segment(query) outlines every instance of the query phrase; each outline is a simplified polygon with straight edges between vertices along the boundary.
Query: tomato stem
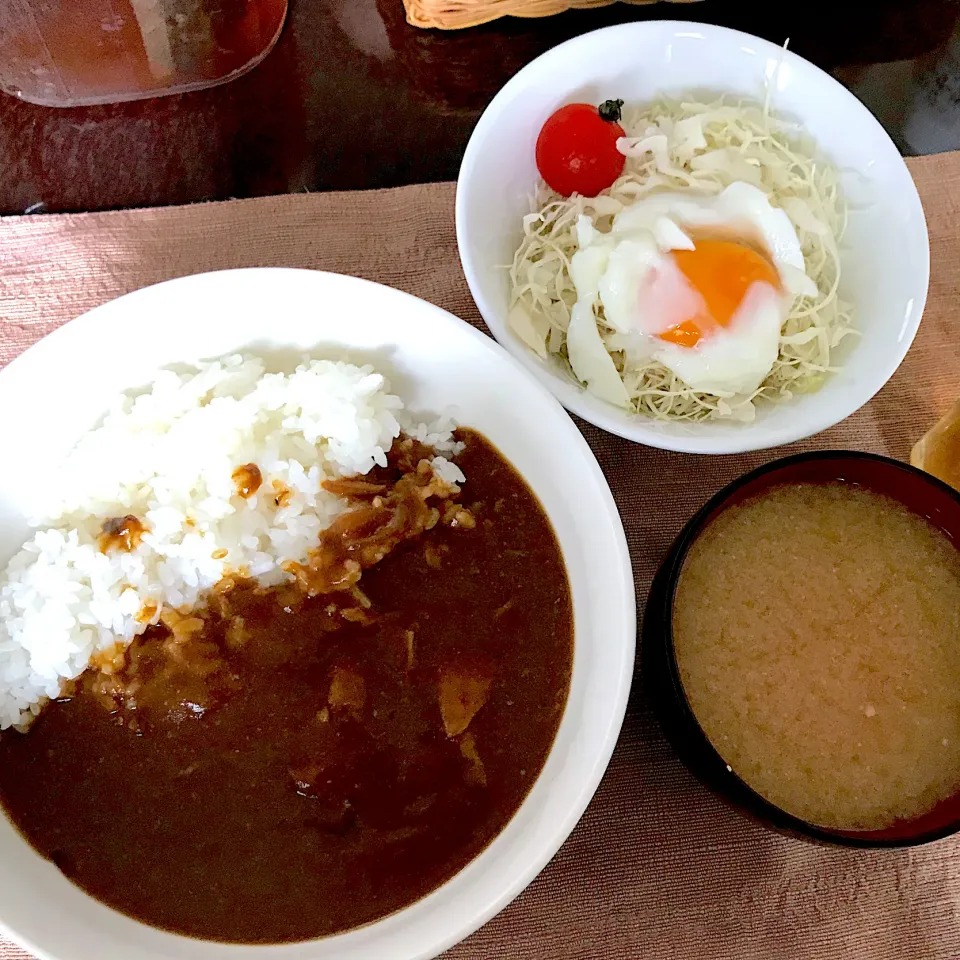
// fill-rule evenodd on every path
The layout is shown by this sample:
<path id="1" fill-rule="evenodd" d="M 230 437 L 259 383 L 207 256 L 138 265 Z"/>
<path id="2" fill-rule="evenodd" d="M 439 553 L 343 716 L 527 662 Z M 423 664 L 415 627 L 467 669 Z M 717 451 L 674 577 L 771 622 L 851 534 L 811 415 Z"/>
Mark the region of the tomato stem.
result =
<path id="1" fill-rule="evenodd" d="M 609 122 L 619 122 L 622 116 L 622 108 L 624 104 L 624 100 L 620 99 L 611 99 L 603 102 L 598 109 L 599 114 L 602 119 Z"/>

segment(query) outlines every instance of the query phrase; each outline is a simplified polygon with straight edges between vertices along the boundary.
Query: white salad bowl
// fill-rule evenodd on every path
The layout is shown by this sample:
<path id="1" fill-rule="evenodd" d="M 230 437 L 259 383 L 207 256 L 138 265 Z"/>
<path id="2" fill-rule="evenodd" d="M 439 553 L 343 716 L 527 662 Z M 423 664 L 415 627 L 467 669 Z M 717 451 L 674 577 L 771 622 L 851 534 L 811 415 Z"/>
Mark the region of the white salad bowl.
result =
<path id="1" fill-rule="evenodd" d="M 460 172 L 456 203 L 456 225 L 460 256 L 471 292 L 492 334 L 571 411 L 603 429 L 646 445 L 680 451 L 717 454 L 767 448 L 804 438 L 838 423 L 870 400 L 896 371 L 914 338 L 925 304 L 929 272 L 929 245 L 923 209 L 908 168 L 880 124 L 852 94 L 813 64 L 762 39 L 717 26 L 683 22 L 653 21 L 617 25 L 580 36 L 548 51 L 515 75 L 493 99 L 470 138 Z M 522 217 L 529 212 L 538 177 L 534 145 L 543 122 L 563 103 L 621 98 L 631 105 L 645 104 L 659 95 L 686 96 L 723 93 L 762 103 L 768 92 L 771 112 L 797 124 L 816 141 L 819 154 L 838 169 L 851 214 L 841 249 L 841 298 L 853 304 L 859 337 L 847 337 L 835 357 L 840 369 L 830 375 L 819 391 L 781 402 L 758 404 L 757 418 L 749 424 L 719 420 L 696 424 L 659 422 L 622 410 L 584 391 L 568 372 L 554 362 L 542 361 L 508 329 L 509 265 L 522 236 Z"/>
<path id="2" fill-rule="evenodd" d="M 0 372 L 0 408 L 30 412 L 0 422 L 0 443 L 23 467 L 0 472 L 0 562 L 6 562 L 28 535 L 23 509 L 38 478 L 47 476 L 84 431 L 95 425 L 113 395 L 148 382 L 159 368 L 242 350 L 263 355 L 272 369 L 296 363 L 303 354 L 377 365 L 414 413 L 447 410 L 491 439 L 527 480 L 550 517 L 567 565 L 574 608 L 575 652 L 569 701 L 546 765 L 517 814 L 485 851 L 437 891 L 402 911 L 361 928 L 324 939 L 278 946 L 247 946 L 199 941 L 155 929 L 115 912 L 84 893 L 30 847 L 6 818 L 0 815 L 0 930 L 45 960 L 237 960 L 262 957 L 277 960 L 427 960 L 472 932 L 518 895 L 559 849 L 590 801 L 609 760 L 622 723 L 634 664 L 635 600 L 630 560 L 620 519 L 605 478 L 584 439 L 556 400 L 489 338 L 439 308 L 392 289 L 358 279 L 304 270 L 250 269 L 193 276 L 143 289 L 93 310 L 48 336 Z"/>

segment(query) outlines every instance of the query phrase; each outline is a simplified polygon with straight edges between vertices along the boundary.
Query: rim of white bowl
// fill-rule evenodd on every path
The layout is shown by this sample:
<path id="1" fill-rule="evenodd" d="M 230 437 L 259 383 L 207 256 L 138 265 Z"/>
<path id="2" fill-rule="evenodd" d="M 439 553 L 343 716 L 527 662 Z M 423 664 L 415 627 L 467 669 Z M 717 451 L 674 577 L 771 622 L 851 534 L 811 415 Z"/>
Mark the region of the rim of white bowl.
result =
<path id="1" fill-rule="evenodd" d="M 930 268 L 929 235 L 924 211 L 914 180 L 901 154 L 877 118 L 851 91 L 811 61 L 755 35 L 718 25 L 665 19 L 618 24 L 591 31 L 566 41 L 538 56 L 514 75 L 496 94 L 484 111 L 470 136 L 458 174 L 455 207 L 455 221 L 458 252 L 467 284 L 485 322 L 495 339 L 562 403 L 567 410 L 607 432 L 644 445 L 677 452 L 720 455 L 769 449 L 808 438 L 842 422 L 869 402 L 895 374 L 914 341 L 924 311 L 929 290 Z M 750 43 L 760 52 L 816 72 L 828 82 L 845 110 L 861 115 L 878 132 L 903 165 L 907 198 L 922 226 L 924 242 L 922 253 L 922 285 L 897 350 L 892 352 L 885 365 L 873 369 L 873 375 L 859 384 L 854 402 L 839 415 L 825 414 L 792 427 L 788 423 L 764 435 L 747 427 L 737 436 L 680 435 L 658 432 L 656 422 L 637 414 L 626 414 L 593 398 L 582 388 L 538 363 L 530 352 L 507 328 L 506 321 L 481 292 L 477 269 L 467 253 L 467 220 L 464 184 L 471 179 L 486 135 L 496 124 L 500 106 L 513 96 L 513 91 L 526 80 L 584 46 L 595 44 L 598 36 L 627 32 L 643 33 L 653 30 L 701 31 L 739 44 Z"/>
<path id="2" fill-rule="evenodd" d="M 255 274 L 282 282 L 291 274 L 320 276 L 323 281 L 363 289 L 375 288 L 377 296 L 416 302 L 418 308 L 454 325 L 483 349 L 515 368 L 533 390 L 540 391 L 547 404 L 555 408 L 557 418 L 553 425 L 562 432 L 570 449 L 586 463 L 603 506 L 603 515 L 594 519 L 611 527 L 617 554 L 612 558 L 621 586 L 622 605 L 616 615 L 625 639 L 618 661 L 615 685 L 610 688 L 604 733 L 582 775 L 564 817 L 556 823 L 549 840 L 543 838 L 533 858 L 506 883 L 492 883 L 484 892 L 482 906 L 467 919 L 448 910 L 449 919 L 437 925 L 411 960 L 429 960 L 472 935 L 505 908 L 531 884 L 563 846 L 589 806 L 605 774 L 622 729 L 635 669 L 637 612 L 632 562 L 620 513 L 606 477 L 586 439 L 554 396 L 540 383 L 531 382 L 522 364 L 482 331 L 443 308 L 394 287 L 353 276 L 303 268 L 249 267 L 204 272 L 159 282 L 115 298 L 89 310 L 47 334 L 0 370 L 0 376 L 29 372 L 29 362 L 19 362 L 29 354 L 34 362 L 50 351 L 69 350 L 74 340 L 96 337 L 122 319 L 124 307 L 135 311 L 139 300 L 156 295 L 155 288 L 184 287 L 209 283 L 212 275 L 223 275 L 226 280 Z M 285 945 L 222 944 L 178 936 L 143 923 L 156 935 L 171 936 L 228 954 L 250 956 L 280 952 L 286 947 L 308 950 L 312 944 L 331 943 L 356 931 Z M 0 933 L 43 960 L 64 960 L 16 930 L 15 921 L 0 918 Z M 410 907 L 418 905 L 446 888 L 460 872 Z M 463 870 L 477 863 L 499 838 L 499 833 Z M 539 775 L 514 817 L 541 783 Z M 374 921 L 354 930 L 369 929 L 381 921 Z M 560 726 L 568 719 L 566 710 Z M 401 910 L 381 920 L 401 914 Z"/>

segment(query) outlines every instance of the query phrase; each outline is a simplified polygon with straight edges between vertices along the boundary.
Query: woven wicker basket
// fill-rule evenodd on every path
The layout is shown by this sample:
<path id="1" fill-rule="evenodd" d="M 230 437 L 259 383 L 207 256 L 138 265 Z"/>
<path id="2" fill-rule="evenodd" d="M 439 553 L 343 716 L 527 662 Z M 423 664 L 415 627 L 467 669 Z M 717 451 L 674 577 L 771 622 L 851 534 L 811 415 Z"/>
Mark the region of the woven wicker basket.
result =
<path id="1" fill-rule="evenodd" d="M 557 14 L 569 9 L 592 9 L 607 6 L 618 0 L 404 0 L 408 23 L 418 27 L 451 30 L 465 28 L 488 22 L 504 16 L 536 18 Z M 622 0 L 629 3 L 640 4 L 654 3 L 658 0 Z M 671 0 L 671 2 L 696 2 L 696 0 Z"/>

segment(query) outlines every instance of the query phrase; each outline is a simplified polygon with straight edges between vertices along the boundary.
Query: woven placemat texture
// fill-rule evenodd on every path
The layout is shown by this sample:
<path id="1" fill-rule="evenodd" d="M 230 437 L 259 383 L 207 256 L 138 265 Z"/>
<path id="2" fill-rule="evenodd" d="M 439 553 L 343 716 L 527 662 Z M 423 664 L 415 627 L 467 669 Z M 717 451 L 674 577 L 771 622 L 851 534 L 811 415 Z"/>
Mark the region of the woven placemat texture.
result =
<path id="1" fill-rule="evenodd" d="M 452 960 L 954 960 L 960 957 L 960 841 L 948 840 L 909 851 L 858 852 L 822 848 L 777 836 L 737 816 L 700 787 L 676 761 L 636 690 L 608 773 L 578 828 L 540 877 L 504 912 L 447 955 Z M 298 266 L 355 274 L 392 285 L 438 304 L 482 328 L 457 259 L 453 215 L 454 184 L 436 184 L 373 192 L 286 196 L 176 208 L 0 219 L 0 366 L 52 329 L 99 303 L 153 282 L 202 271 L 241 266 Z M 933 283 L 918 337 L 901 369 L 878 397 L 850 419 L 814 439 L 777 450 L 729 457 L 697 457 L 646 449 L 580 424 L 609 479 L 626 527 L 641 606 L 657 563 L 685 520 L 720 486 L 766 459 L 805 449 L 848 447 L 907 458 L 912 444 L 960 392 L 960 153 L 909 161 L 930 221 Z M 27 953 L 0 943 L 0 960 L 25 960 Z"/>

